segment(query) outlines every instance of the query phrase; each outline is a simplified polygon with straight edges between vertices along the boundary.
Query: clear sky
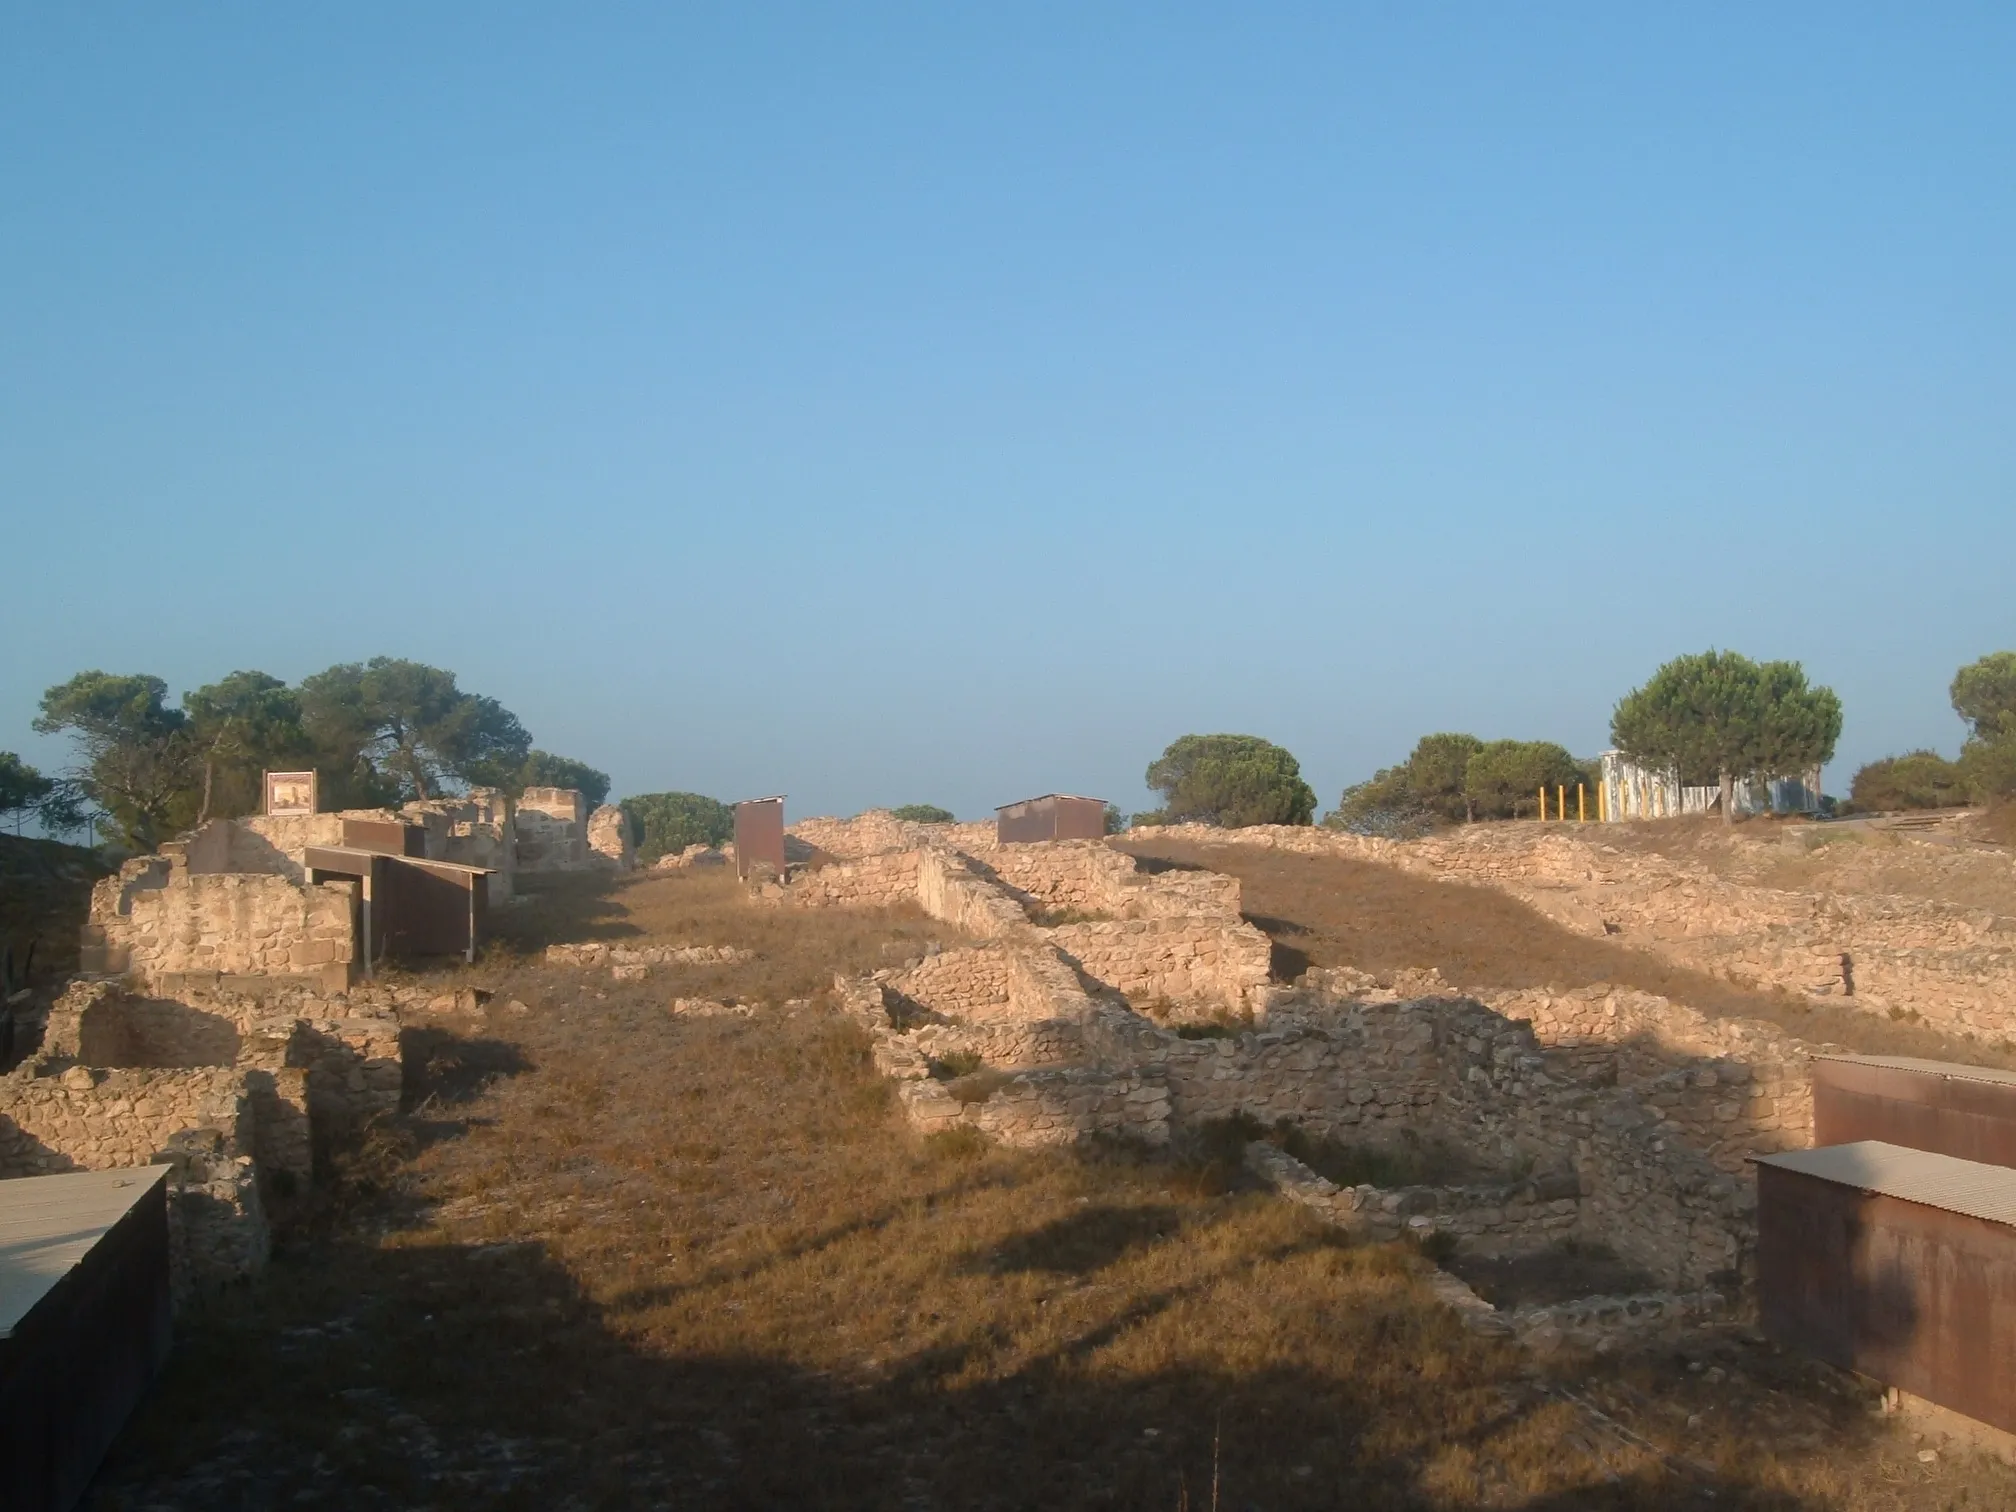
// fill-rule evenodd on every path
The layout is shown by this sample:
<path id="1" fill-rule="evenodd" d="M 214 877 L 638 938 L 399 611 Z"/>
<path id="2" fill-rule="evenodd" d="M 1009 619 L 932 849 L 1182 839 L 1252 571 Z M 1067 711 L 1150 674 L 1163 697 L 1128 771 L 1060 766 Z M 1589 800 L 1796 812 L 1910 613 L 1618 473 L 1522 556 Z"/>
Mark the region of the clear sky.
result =
<path id="1" fill-rule="evenodd" d="M 1145 806 L 1144 765 L 1183 732 L 1250 731 L 1294 750 L 1325 802 L 1435 728 L 1602 747 L 1613 701 L 1670 655 L 1715 645 L 1800 661 L 1848 710 L 1833 786 L 1867 758 L 1960 739 L 1944 690 L 1959 663 L 2016 643 L 2016 7 L 1991 5 L 635 5 L 33 5 L 0 4 L 0 744 L 54 768 L 64 753 L 27 730 L 41 689 L 87 667 L 158 673 L 178 692 L 247 666 L 289 678 L 381 652 L 440 663 L 519 713 L 541 744 L 612 771 L 618 791 L 789 792 L 795 814 L 934 800 L 967 815 L 1054 788 Z"/>

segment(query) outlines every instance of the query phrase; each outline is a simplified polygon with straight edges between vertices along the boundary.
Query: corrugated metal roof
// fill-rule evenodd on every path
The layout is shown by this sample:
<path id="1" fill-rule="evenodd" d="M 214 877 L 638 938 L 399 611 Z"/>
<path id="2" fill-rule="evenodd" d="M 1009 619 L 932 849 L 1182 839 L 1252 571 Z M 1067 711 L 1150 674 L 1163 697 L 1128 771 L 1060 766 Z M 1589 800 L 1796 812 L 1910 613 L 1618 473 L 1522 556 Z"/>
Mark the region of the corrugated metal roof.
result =
<path id="1" fill-rule="evenodd" d="M 2016 1071 L 1907 1057 L 1835 1053 L 1814 1056 L 1815 1060 L 1825 1060 L 1950 1077 L 1954 1079 L 2010 1085 L 2016 1085 Z"/>
<path id="2" fill-rule="evenodd" d="M 1013 803 L 996 806 L 998 812 L 1004 809 L 1016 807 L 1026 804 L 1040 802 L 1046 799 L 1065 799 L 1074 801 L 1097 802 L 1103 803 L 1105 800 L 1085 795 L 1076 795 L 1060 793 L 1049 793 L 1017 801 Z"/>
<path id="3" fill-rule="evenodd" d="M 2016 1226 L 2016 1170 L 1876 1141 L 1859 1142 L 1752 1157 L 1754 1162 L 1914 1203 Z"/>
<path id="4" fill-rule="evenodd" d="M 166 1165 L 0 1180 L 0 1338 L 10 1337 L 15 1327 L 138 1201 L 167 1176 Z"/>

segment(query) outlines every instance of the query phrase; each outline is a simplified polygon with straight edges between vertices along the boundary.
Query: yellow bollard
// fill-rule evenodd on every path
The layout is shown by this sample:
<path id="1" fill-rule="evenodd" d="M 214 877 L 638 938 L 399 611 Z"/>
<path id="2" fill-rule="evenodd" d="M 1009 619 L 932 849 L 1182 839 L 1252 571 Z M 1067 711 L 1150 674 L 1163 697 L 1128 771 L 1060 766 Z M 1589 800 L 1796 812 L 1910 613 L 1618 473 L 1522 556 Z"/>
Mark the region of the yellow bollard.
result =
<path id="1" fill-rule="evenodd" d="M 1578 823 L 1586 822 L 1586 799 L 1585 784 L 1578 783 Z"/>
<path id="2" fill-rule="evenodd" d="M 1556 813 L 1557 819 L 1565 821 L 1565 784 L 1559 784 L 1557 788 L 1557 800 Z"/>
<path id="3" fill-rule="evenodd" d="M 1546 797 L 1544 784 L 1538 789 L 1539 801 L 1539 818 L 1543 823 L 1546 819 Z"/>

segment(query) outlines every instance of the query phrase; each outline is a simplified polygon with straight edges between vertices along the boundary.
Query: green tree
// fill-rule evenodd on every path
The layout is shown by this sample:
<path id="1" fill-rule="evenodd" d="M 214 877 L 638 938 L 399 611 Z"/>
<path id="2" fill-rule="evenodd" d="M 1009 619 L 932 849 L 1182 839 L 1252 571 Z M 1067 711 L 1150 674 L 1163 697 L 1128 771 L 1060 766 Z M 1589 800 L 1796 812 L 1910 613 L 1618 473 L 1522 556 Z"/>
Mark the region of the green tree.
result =
<path id="1" fill-rule="evenodd" d="M 733 807 L 706 796 L 682 792 L 666 792 L 640 795 L 622 800 L 621 806 L 631 826 L 632 837 L 640 859 L 646 863 L 696 844 L 718 846 L 728 843 L 734 832 Z"/>
<path id="2" fill-rule="evenodd" d="M 1959 766 L 1973 798 L 1987 803 L 2016 795 L 2016 651 L 1989 654 L 1960 669 L 1951 685 L 1950 693 L 1954 709 L 1969 726 L 1970 734 L 1961 752 Z"/>
<path id="3" fill-rule="evenodd" d="M 259 671 L 236 671 L 220 681 L 185 694 L 183 704 L 200 774 L 200 789 L 190 825 L 200 825 L 212 816 L 231 817 L 257 812 L 263 804 L 263 773 L 268 770 L 299 770 L 314 764 L 316 753 L 304 727 L 299 696 L 281 680 Z"/>
<path id="4" fill-rule="evenodd" d="M 1128 827 L 1127 815 L 1116 804 L 1108 803 L 1104 806 L 1103 817 L 1103 830 L 1106 835 L 1122 834 Z"/>
<path id="5" fill-rule="evenodd" d="M 1972 736 L 1978 739 L 1996 739 L 2016 733 L 2016 652 L 2003 651 L 1987 655 L 1960 669 L 1951 683 L 1950 696 L 1954 709 L 1968 725 Z"/>
<path id="6" fill-rule="evenodd" d="M 57 791 L 57 781 L 43 775 L 12 752 L 0 751 L 0 817 L 17 815 L 25 811 L 40 809 Z"/>
<path id="7" fill-rule="evenodd" d="M 1850 786 L 1849 799 L 1856 809 L 1864 812 L 1943 808 L 1962 805 L 1967 801 L 1968 781 L 1960 763 L 1950 761 L 1930 750 L 1920 750 L 1866 764 L 1855 773 Z"/>
<path id="8" fill-rule="evenodd" d="M 955 816 L 951 811 L 932 804 L 909 804 L 891 810 L 892 817 L 900 821 L 934 824 L 955 822 Z"/>
<path id="9" fill-rule="evenodd" d="M 117 675 L 93 670 L 46 690 L 32 728 L 43 734 L 69 734 L 82 757 L 75 778 L 78 791 L 106 815 L 114 836 L 132 849 L 150 851 L 177 829 L 177 818 L 186 818 L 198 759 L 186 714 L 166 704 L 166 682 L 147 675 Z"/>
<path id="10" fill-rule="evenodd" d="M 460 690 L 452 672 L 408 660 L 378 657 L 366 663 L 341 664 L 305 679 L 299 690 L 304 724 L 319 748 L 356 782 L 374 781 L 406 798 L 427 799 L 454 782 L 509 787 L 530 755 L 531 738 L 513 714 L 495 700 Z"/>
<path id="11" fill-rule="evenodd" d="M 1289 752 L 1263 739 L 1245 734 L 1187 735 L 1176 740 L 1147 768 L 1146 786 L 1163 794 L 1167 823 L 1197 822 L 1231 828 L 1262 824 L 1305 825 L 1311 823 L 1317 802 L 1314 792 L 1302 778 L 1297 761 Z"/>
<path id="12" fill-rule="evenodd" d="M 1552 742 L 1500 740 L 1482 744 L 1465 765 L 1465 794 L 1478 818 L 1504 819 L 1538 814 L 1539 790 L 1544 787 L 1551 794 L 1562 789 L 1571 790 L 1584 779 L 1584 769 L 1566 749 Z"/>
<path id="13" fill-rule="evenodd" d="M 1683 777 L 1713 773 L 1719 785 L 1724 822 L 1733 824 L 1735 781 L 1796 776 L 1831 759 L 1843 723 L 1840 701 L 1829 687 L 1809 687 L 1802 667 L 1797 662 L 1756 662 L 1733 652 L 1709 651 L 1676 659 L 1659 668 L 1645 686 L 1627 693 L 1613 711 L 1612 740 L 1625 757 L 1651 770 L 1677 772 Z"/>
<path id="14" fill-rule="evenodd" d="M 590 811 L 603 804 L 611 787 L 610 775 L 582 762 L 538 750 L 532 750 L 510 784 L 502 784 L 514 797 L 531 787 L 551 787 L 580 790 Z"/>

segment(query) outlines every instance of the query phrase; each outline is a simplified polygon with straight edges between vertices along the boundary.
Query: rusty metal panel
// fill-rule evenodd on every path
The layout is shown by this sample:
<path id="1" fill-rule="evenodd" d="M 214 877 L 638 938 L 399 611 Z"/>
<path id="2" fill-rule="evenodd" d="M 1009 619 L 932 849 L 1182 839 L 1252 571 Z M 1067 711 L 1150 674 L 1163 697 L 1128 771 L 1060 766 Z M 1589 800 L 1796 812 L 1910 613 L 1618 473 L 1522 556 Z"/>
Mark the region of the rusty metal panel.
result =
<path id="1" fill-rule="evenodd" d="M 1058 794 L 1049 794 L 997 808 L 997 844 L 1034 843 L 1065 839 L 1093 839 L 1103 837 L 1105 830 L 1105 801 L 1100 799 Z"/>
<path id="2" fill-rule="evenodd" d="M 344 847 L 395 856 L 425 857 L 425 830 L 423 826 L 406 824 L 402 822 L 344 818 L 341 823 L 341 843 Z"/>
<path id="3" fill-rule="evenodd" d="M 1880 1057 L 1829 1057 L 1813 1061 L 1815 1146 L 1874 1140 L 2000 1166 L 2016 1167 L 2016 1077 L 1981 1068 Z"/>
<path id="4" fill-rule="evenodd" d="M 1872 1192 L 1760 1163 L 1757 1268 L 1760 1317 L 1767 1336 L 2005 1430 L 2016 1431 L 2016 1374 L 2005 1367 L 2016 1354 L 2016 1226 Z"/>
<path id="5" fill-rule="evenodd" d="M 738 873 L 746 881 L 754 871 L 767 866 L 779 881 L 787 875 L 784 826 L 784 799 L 780 796 L 736 803 L 734 811 L 734 840 Z"/>
<path id="6" fill-rule="evenodd" d="M 473 955 L 481 897 L 486 891 L 485 872 L 444 864 L 401 859 L 386 864 L 373 901 L 373 928 L 381 952 L 397 957 L 435 956 L 452 954 Z"/>

